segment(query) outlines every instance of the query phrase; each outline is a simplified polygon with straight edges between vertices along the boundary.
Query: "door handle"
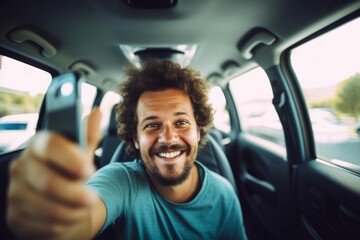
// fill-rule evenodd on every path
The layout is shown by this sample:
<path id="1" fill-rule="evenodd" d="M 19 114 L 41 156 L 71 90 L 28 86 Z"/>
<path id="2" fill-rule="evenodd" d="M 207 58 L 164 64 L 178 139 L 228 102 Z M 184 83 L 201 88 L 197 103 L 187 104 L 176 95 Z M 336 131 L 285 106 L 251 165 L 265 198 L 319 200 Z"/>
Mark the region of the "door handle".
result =
<path id="1" fill-rule="evenodd" d="M 276 198 L 276 191 L 275 187 L 271 184 L 267 182 L 257 178 L 247 173 L 245 175 L 245 181 L 244 179 L 245 186 L 250 193 L 254 193 L 258 195 L 267 201 L 272 203 L 275 202 Z"/>

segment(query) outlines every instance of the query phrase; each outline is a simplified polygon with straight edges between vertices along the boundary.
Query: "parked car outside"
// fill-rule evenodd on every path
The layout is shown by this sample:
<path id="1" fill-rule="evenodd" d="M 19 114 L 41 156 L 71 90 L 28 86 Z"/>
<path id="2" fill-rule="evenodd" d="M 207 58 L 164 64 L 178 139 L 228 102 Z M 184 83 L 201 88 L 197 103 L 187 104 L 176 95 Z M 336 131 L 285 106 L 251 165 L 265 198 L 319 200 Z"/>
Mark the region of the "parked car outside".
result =
<path id="1" fill-rule="evenodd" d="M 320 142 L 325 143 L 336 142 L 340 142 L 348 140 L 351 136 L 351 131 L 347 126 L 343 125 L 340 119 L 331 111 L 326 109 L 318 108 L 314 108 L 309 110 L 310 119 L 311 121 L 314 133 L 315 141 L 319 143 Z"/>
<path id="2" fill-rule="evenodd" d="M 7 152 L 19 148 L 24 147 L 26 143 L 30 138 L 31 136 L 35 134 L 36 126 L 38 118 L 38 113 L 28 113 L 26 114 L 20 114 L 8 115 L 0 118 L 0 153 Z"/>
<path id="3" fill-rule="evenodd" d="M 309 110 L 310 119 L 311 121 L 314 134 L 315 142 L 320 143 L 331 143 L 340 142 L 348 140 L 351 136 L 351 132 L 349 128 L 341 123 L 341 120 L 334 115 L 331 111 L 325 109 L 319 108 L 314 108 Z M 254 134 L 279 143 L 284 144 L 284 135 L 282 126 L 276 112 L 273 108 L 269 108 L 268 110 L 260 115 L 253 118 L 248 122 L 252 123 L 247 128 L 250 133 Z"/>

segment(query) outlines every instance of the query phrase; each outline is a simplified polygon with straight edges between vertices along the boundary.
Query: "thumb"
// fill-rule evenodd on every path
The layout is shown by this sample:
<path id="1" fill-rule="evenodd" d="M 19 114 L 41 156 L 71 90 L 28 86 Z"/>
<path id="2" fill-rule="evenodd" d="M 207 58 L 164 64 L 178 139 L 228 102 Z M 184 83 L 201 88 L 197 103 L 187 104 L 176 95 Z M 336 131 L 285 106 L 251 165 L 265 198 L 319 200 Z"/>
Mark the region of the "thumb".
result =
<path id="1" fill-rule="evenodd" d="M 87 148 L 86 150 L 89 155 L 92 156 L 97 148 L 102 136 L 102 133 L 100 129 L 100 125 L 102 116 L 102 114 L 99 108 L 95 107 L 92 111 L 88 117 L 87 122 Z"/>

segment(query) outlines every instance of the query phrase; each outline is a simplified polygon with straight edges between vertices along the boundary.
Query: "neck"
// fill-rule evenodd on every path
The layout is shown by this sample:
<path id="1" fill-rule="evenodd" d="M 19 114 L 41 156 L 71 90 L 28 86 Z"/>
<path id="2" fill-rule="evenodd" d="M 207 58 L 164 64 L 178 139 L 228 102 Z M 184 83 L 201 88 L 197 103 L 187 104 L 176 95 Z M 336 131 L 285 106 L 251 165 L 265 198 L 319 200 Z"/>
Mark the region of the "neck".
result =
<path id="1" fill-rule="evenodd" d="M 198 167 L 195 163 L 193 167 L 192 166 L 191 172 L 187 179 L 182 183 L 178 185 L 172 186 L 164 186 L 160 185 L 157 181 L 150 176 L 151 182 L 154 187 L 158 193 L 168 200 L 177 203 L 184 203 L 189 201 L 193 199 L 196 195 L 200 188 L 200 182 L 198 170 Z"/>

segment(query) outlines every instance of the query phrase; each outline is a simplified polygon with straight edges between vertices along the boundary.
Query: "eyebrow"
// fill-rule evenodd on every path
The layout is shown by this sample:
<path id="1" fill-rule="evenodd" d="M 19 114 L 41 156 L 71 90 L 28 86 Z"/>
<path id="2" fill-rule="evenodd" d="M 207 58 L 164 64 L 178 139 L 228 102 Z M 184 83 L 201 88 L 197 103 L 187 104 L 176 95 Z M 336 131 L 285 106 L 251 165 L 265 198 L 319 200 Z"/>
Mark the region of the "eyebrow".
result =
<path id="1" fill-rule="evenodd" d="M 151 120 L 155 120 L 160 118 L 157 116 L 149 116 L 145 118 L 141 121 L 141 125 L 142 124 L 147 121 Z M 186 112 L 177 112 L 173 115 L 176 116 L 180 116 L 185 115 L 191 117 L 192 115 Z"/>

